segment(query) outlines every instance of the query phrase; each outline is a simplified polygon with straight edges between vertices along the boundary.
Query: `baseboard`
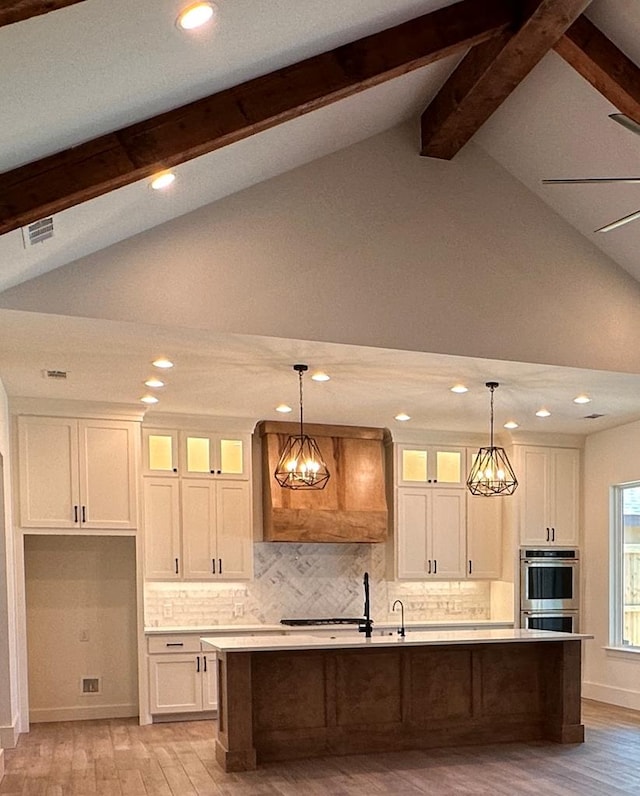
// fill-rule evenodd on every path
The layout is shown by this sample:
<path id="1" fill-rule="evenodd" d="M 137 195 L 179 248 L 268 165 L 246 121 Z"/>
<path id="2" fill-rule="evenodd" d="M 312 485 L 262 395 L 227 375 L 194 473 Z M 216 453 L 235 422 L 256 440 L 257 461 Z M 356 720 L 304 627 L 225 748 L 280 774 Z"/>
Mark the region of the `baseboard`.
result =
<path id="1" fill-rule="evenodd" d="M 160 723 L 209 720 L 217 718 L 217 711 L 199 711 L 197 712 L 192 712 L 168 714 L 160 714 L 152 716 L 152 724 Z"/>
<path id="2" fill-rule="evenodd" d="M 115 705 L 91 706 L 78 706 L 67 708 L 31 709 L 29 715 L 30 723 L 37 723 L 57 721 L 71 721 L 134 717 L 138 716 L 138 704 L 117 704 Z"/>
<path id="3" fill-rule="evenodd" d="M 15 748 L 19 737 L 19 732 L 16 724 L 12 726 L 0 726 L 0 749 L 10 749 Z"/>
<path id="4" fill-rule="evenodd" d="M 622 707 L 640 711 L 640 691 L 634 691 L 591 682 L 583 682 L 582 689 L 582 696 L 587 699 L 591 699 L 597 701 Z"/>

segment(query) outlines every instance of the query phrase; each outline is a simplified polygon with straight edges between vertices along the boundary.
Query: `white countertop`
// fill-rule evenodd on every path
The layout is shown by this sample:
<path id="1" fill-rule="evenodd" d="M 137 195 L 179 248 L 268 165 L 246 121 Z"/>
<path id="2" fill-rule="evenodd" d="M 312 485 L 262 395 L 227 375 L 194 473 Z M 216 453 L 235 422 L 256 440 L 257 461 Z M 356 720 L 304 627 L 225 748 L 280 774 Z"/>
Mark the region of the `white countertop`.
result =
<path id="1" fill-rule="evenodd" d="M 318 630 L 343 632 L 350 630 L 357 632 L 357 625 L 324 625 L 290 626 L 279 624 L 243 625 L 175 626 L 159 627 L 145 627 L 144 634 L 149 635 L 180 633 L 191 633 L 201 635 L 210 635 L 235 633 L 239 634 L 254 633 L 307 633 Z M 513 621 L 483 620 L 440 620 L 438 621 L 408 621 L 404 623 L 407 629 L 418 628 L 441 629 L 454 628 L 458 629 L 485 628 L 513 628 Z M 374 622 L 374 631 L 389 630 L 395 631 L 400 622 Z"/>
<path id="2" fill-rule="evenodd" d="M 536 630 L 516 629 L 485 629 L 481 630 L 451 630 L 409 631 L 405 637 L 381 635 L 366 639 L 363 634 L 350 634 L 345 637 L 330 638 L 299 634 L 292 636 L 239 636 L 201 637 L 200 642 L 219 652 L 245 652 L 322 649 L 361 649 L 370 647 L 423 646 L 462 644 L 545 642 L 576 640 L 594 638 L 589 635 Z"/>

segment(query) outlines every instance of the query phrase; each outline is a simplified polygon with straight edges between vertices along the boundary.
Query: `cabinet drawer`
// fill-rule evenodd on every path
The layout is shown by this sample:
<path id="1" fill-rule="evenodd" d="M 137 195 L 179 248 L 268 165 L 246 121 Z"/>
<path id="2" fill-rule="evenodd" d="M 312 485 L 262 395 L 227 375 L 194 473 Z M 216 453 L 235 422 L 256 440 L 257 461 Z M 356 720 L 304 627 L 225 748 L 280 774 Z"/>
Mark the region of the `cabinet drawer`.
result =
<path id="1" fill-rule="evenodd" d="M 148 637 L 148 651 L 151 654 L 164 653 L 183 653 L 198 652 L 202 651 L 198 634 L 172 634 L 170 635 L 156 635 Z"/>

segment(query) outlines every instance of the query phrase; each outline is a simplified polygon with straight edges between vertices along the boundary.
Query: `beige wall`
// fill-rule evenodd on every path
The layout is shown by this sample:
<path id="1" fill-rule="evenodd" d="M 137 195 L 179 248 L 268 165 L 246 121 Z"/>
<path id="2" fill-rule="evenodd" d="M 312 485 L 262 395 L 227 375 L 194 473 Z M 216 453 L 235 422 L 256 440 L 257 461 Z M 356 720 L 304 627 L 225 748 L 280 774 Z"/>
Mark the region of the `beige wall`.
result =
<path id="1" fill-rule="evenodd" d="M 30 721 L 45 721 L 137 715 L 137 668 L 135 542 L 134 537 L 76 536 L 25 536 L 25 563 Z M 101 694 L 81 695 L 80 684 L 82 676 L 102 678 Z M 80 640 L 85 631 L 89 640 Z"/>
<path id="2" fill-rule="evenodd" d="M 472 142 L 450 163 L 420 157 L 417 124 L 401 126 L 255 186 L 1 294 L 0 307 L 262 335 L 310 339 L 402 349 L 623 371 L 640 372 L 640 286 Z"/>
<path id="3" fill-rule="evenodd" d="M 582 556 L 583 588 L 583 616 L 582 631 L 595 634 L 595 640 L 585 642 L 586 657 L 584 670 L 585 696 L 640 710 L 640 654 L 629 652 L 616 652 L 603 649 L 609 642 L 609 580 L 610 486 L 640 479 L 640 421 L 589 436 L 586 440 L 584 470 L 584 513 L 585 521 Z"/>

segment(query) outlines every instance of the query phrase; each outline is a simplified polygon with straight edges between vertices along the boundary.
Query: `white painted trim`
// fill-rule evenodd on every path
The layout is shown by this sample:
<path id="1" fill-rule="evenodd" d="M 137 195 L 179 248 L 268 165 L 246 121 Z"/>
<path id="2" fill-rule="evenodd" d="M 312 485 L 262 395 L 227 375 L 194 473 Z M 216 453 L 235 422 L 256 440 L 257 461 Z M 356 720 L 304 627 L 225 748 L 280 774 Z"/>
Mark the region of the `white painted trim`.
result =
<path id="1" fill-rule="evenodd" d="M 162 413 L 151 410 L 143 419 L 143 428 L 171 430 L 176 429 L 187 431 L 202 431 L 219 432 L 227 434 L 236 433 L 253 434 L 256 424 L 263 418 L 233 417 L 223 417 L 217 416 Z"/>
<path id="2" fill-rule="evenodd" d="M 582 696 L 587 699 L 591 699 L 609 704 L 640 711 L 640 691 L 633 691 L 629 689 L 619 688 L 603 684 L 590 682 L 584 682 L 582 689 Z"/>
<path id="3" fill-rule="evenodd" d="M 0 727 L 0 748 L 5 749 L 15 748 L 20 734 L 17 726 L 15 722 L 12 726 L 7 725 Z"/>
<path id="4" fill-rule="evenodd" d="M 126 704 L 120 704 L 93 706 L 77 706 L 68 708 L 32 709 L 29 717 L 31 723 L 61 721 L 87 720 L 134 717 L 138 716 L 138 704 Z"/>
<path id="5" fill-rule="evenodd" d="M 4 751 L 1 747 L 0 750 L 0 784 L 4 776 L 5 767 L 4 764 Z"/>
<path id="6" fill-rule="evenodd" d="M 108 418 L 141 422 L 147 409 L 137 404 L 128 404 L 97 402 L 62 399 L 51 399 L 20 397 L 10 398 L 9 407 L 10 415 L 18 415 L 57 416 L 79 418 L 96 418 L 101 419 Z"/>

